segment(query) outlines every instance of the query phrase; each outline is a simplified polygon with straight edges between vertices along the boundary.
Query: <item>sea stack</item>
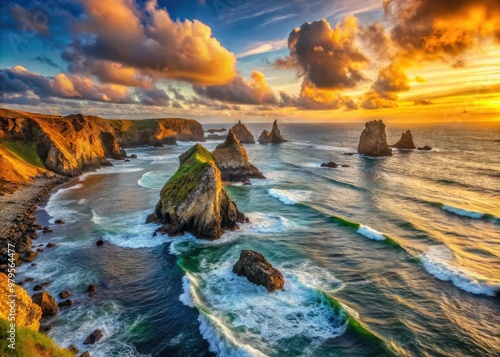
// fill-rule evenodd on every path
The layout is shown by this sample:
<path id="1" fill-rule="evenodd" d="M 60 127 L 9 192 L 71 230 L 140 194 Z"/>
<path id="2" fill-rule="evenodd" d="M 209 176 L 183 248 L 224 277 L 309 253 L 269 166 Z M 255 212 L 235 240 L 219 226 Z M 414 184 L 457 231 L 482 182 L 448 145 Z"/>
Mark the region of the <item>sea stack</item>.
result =
<path id="1" fill-rule="evenodd" d="M 358 153 L 369 156 L 392 156 L 392 151 L 387 143 L 385 129 L 385 125 L 382 120 L 373 120 L 375 121 L 370 121 L 365 124 L 365 128 L 361 134 L 360 141 L 358 147 Z"/>
<path id="2" fill-rule="evenodd" d="M 405 131 L 407 132 L 402 133 L 402 135 L 399 141 L 395 144 L 390 146 L 392 148 L 402 149 L 407 150 L 412 150 L 416 149 L 416 147 L 413 141 L 413 139 L 412 134 L 410 130 Z"/>
<path id="3" fill-rule="evenodd" d="M 225 231 L 239 229 L 238 224 L 248 221 L 244 214 L 239 211 L 222 186 L 221 173 L 217 166 L 215 156 L 198 143 L 179 157 L 180 165 L 176 173 L 172 176 L 161 190 L 160 199 L 153 214 L 148 216 L 146 223 L 156 222 L 164 225 L 158 231 L 171 236 L 179 235 L 188 232 L 199 238 L 214 239 L 220 238 Z"/>
<path id="4" fill-rule="evenodd" d="M 263 131 L 258 140 L 260 144 L 267 144 L 271 143 L 274 144 L 278 144 L 283 142 L 287 142 L 283 138 L 278 127 L 277 121 L 276 119 L 273 123 L 272 131 L 270 132 L 266 130 Z"/>
<path id="5" fill-rule="evenodd" d="M 240 143 L 247 144 L 254 144 L 255 140 L 252 134 L 245 125 L 241 123 L 241 120 L 230 129 L 232 129 L 234 134 L 238 139 Z"/>
<path id="6" fill-rule="evenodd" d="M 262 254 L 251 250 L 243 250 L 240 254 L 239 260 L 234 265 L 232 271 L 239 276 L 244 276 L 253 284 L 264 286 L 269 293 L 278 290 L 284 291 L 284 279 L 281 273 L 276 269 L 266 260 Z"/>
<path id="7" fill-rule="evenodd" d="M 238 139 L 235 135 L 232 129 L 230 129 L 225 141 L 225 142 L 217 146 L 213 153 L 216 159 L 217 165 L 221 173 L 222 180 L 227 181 L 241 181 L 252 178 L 265 179 L 265 176 L 254 166 L 250 163 L 245 149 L 243 147 Z"/>

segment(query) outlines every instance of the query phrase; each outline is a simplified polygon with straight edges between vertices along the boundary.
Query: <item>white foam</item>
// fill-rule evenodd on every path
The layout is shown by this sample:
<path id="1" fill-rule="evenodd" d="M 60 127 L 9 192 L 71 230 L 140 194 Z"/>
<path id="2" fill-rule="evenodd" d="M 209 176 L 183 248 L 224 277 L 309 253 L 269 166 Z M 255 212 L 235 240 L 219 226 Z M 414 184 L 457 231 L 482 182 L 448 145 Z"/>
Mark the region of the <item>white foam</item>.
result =
<path id="1" fill-rule="evenodd" d="M 384 235 L 376 230 L 370 227 L 361 224 L 357 231 L 358 234 L 362 235 L 367 238 L 374 240 L 381 241 L 386 239 Z"/>
<path id="2" fill-rule="evenodd" d="M 420 259 L 424 267 L 430 274 L 443 281 L 450 281 L 457 287 L 468 292 L 475 294 L 481 294 L 491 296 L 495 296 L 496 293 L 500 292 L 500 280 L 496 279 L 489 279 L 481 276 L 465 268 L 456 266 L 453 263 L 453 255 L 447 248 L 437 247 L 432 249 L 420 256 Z"/>
<path id="3" fill-rule="evenodd" d="M 79 200 L 78 199 L 78 204 L 80 205 L 84 205 L 88 203 L 88 200 L 84 198 L 83 198 Z"/>
<path id="4" fill-rule="evenodd" d="M 479 219 L 484 218 L 485 214 L 480 212 L 468 210 L 447 205 L 442 205 L 442 209 L 447 211 L 458 215 L 476 219 Z"/>
<path id="5" fill-rule="evenodd" d="M 252 212 L 246 214 L 250 220 L 250 224 L 243 224 L 241 228 L 245 231 L 248 231 L 252 233 L 266 233 L 281 232 L 286 230 L 293 226 L 293 223 L 284 217 L 277 214 L 273 213 L 268 214 L 260 212 Z"/>
<path id="6" fill-rule="evenodd" d="M 57 219 L 63 219 L 67 223 L 76 222 L 81 215 L 80 213 L 73 209 L 70 209 L 69 206 L 78 201 L 73 200 L 65 199 L 66 193 L 83 188 L 85 186 L 82 184 L 77 184 L 70 187 L 65 188 L 61 188 L 50 197 L 44 209 L 48 215 L 52 217 L 49 221 L 53 225 Z"/>
<path id="7" fill-rule="evenodd" d="M 268 194 L 272 197 L 277 198 L 281 202 L 286 205 L 294 205 L 302 201 L 309 200 L 311 193 L 310 191 L 296 190 L 289 190 L 273 189 L 268 189 Z"/>
<path id="8" fill-rule="evenodd" d="M 161 189 L 167 181 L 169 176 L 168 174 L 162 171 L 150 171 L 142 175 L 141 179 L 139 179 L 137 183 L 141 186 L 147 188 L 157 190 Z"/>
<path id="9" fill-rule="evenodd" d="M 309 142 L 293 142 L 292 145 L 297 146 L 305 147 L 318 150 L 337 151 L 345 152 L 355 150 L 352 148 L 342 147 L 326 145 L 316 144 Z"/>
<path id="10" fill-rule="evenodd" d="M 81 175 L 79 178 L 80 181 L 85 181 L 89 176 L 98 175 L 107 175 L 116 174 L 127 173 L 138 172 L 144 170 L 144 168 L 138 167 L 129 167 L 125 165 L 121 165 L 106 167 L 102 168 L 92 172 L 88 172 Z"/>

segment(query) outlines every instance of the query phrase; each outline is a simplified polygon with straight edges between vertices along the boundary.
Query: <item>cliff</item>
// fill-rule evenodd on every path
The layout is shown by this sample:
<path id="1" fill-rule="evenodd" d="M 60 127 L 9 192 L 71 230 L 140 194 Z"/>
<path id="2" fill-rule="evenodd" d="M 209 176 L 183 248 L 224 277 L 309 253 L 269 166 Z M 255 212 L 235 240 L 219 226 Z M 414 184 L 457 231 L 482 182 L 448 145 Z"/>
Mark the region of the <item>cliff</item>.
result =
<path id="1" fill-rule="evenodd" d="M 365 128 L 361 134 L 359 143 L 358 148 L 358 153 L 361 154 L 371 156 L 392 156 L 392 151 L 387 143 L 385 129 L 385 124 L 380 120 L 376 120 L 365 123 Z"/>
<path id="2" fill-rule="evenodd" d="M 163 224 L 159 231 L 164 234 L 172 236 L 189 232 L 199 238 L 216 239 L 220 238 L 225 231 L 239 229 L 238 224 L 247 220 L 245 216 L 239 211 L 222 186 L 221 175 L 216 163 L 215 157 L 200 144 L 197 144 L 179 157 L 180 164 L 179 169 L 167 182 L 161 190 L 160 199 L 153 214 L 147 217 L 147 223 L 155 222 Z"/>
<path id="3" fill-rule="evenodd" d="M 238 123 L 234 125 L 231 129 L 232 129 L 235 135 L 241 143 L 246 144 L 254 144 L 255 140 L 252 134 L 245 125 L 241 123 L 241 121 L 238 122 Z"/>
<path id="4" fill-rule="evenodd" d="M 264 130 L 259 137 L 258 141 L 262 144 L 277 144 L 281 143 L 286 142 L 286 141 L 282 136 L 278 127 L 277 120 L 273 121 L 273 126 L 271 132 Z"/>
<path id="5" fill-rule="evenodd" d="M 124 159 L 126 154 L 122 147 L 149 145 L 175 144 L 176 140 L 187 141 L 204 141 L 204 132 L 202 126 L 194 120 L 186 119 L 111 120 L 78 114 L 64 117 L 23 112 L 4 109 L 0 109 L 0 159 L 7 169 L 2 174 L 4 181 L 26 182 L 46 169 L 68 176 L 75 176 L 84 171 L 93 169 L 110 164 L 107 158 Z M 23 148 L 24 152 L 20 152 L 19 148 Z"/>
<path id="6" fill-rule="evenodd" d="M 403 149 L 410 150 L 416 149 L 416 147 L 413 141 L 413 139 L 412 134 L 410 130 L 405 131 L 407 132 L 402 133 L 400 140 L 395 144 L 394 145 L 390 145 L 391 148 Z"/>
<path id="7" fill-rule="evenodd" d="M 264 179 L 265 177 L 255 166 L 250 163 L 246 151 L 240 143 L 231 128 L 224 143 L 218 145 L 213 152 L 217 162 L 217 165 L 221 173 L 222 180 L 227 181 L 240 181 L 252 178 Z"/>

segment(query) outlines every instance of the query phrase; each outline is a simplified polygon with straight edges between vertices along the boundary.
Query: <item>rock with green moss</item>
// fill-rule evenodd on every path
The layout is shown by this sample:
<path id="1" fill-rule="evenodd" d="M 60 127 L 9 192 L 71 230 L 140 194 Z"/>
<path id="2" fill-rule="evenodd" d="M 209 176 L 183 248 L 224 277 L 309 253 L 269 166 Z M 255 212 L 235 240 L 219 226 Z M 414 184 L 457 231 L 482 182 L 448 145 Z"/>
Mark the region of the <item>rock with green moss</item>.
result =
<path id="1" fill-rule="evenodd" d="M 244 149 L 235 135 L 232 129 L 230 129 L 225 141 L 225 142 L 217 146 L 213 153 L 216 159 L 218 168 L 221 172 L 222 181 L 241 181 L 252 178 L 265 179 L 265 177 L 255 166 L 250 163 L 245 149 Z"/>
<path id="2" fill-rule="evenodd" d="M 200 144 L 197 144 L 179 157 L 180 165 L 176 173 L 172 176 L 161 190 L 160 199 L 153 214 L 147 217 L 147 223 L 157 222 L 164 225 L 158 231 L 171 236 L 179 235 L 188 232 L 199 238 L 216 239 L 220 238 L 225 231 L 239 229 L 238 224 L 249 220 L 239 211 L 222 186 L 221 173 L 217 166 L 215 157 Z"/>

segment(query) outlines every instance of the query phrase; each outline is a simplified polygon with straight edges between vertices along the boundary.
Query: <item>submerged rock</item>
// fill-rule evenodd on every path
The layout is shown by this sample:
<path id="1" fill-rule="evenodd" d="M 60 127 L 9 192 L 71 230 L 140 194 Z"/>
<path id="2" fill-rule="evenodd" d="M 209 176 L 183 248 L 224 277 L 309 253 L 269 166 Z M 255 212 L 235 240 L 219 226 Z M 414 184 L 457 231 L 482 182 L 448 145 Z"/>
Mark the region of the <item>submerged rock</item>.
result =
<path id="1" fill-rule="evenodd" d="M 385 125 L 381 120 L 376 120 L 365 123 L 365 128 L 361 134 L 360 141 L 358 147 L 358 153 L 361 154 L 371 156 L 392 156 L 392 151 L 388 145 L 386 140 Z"/>
<path id="2" fill-rule="evenodd" d="M 284 279 L 281 273 L 276 269 L 266 260 L 262 254 L 251 250 L 243 250 L 240 255 L 240 257 L 233 267 L 232 271 L 239 276 L 244 276 L 253 284 L 264 286 L 268 292 L 273 292 L 276 290 L 280 290 L 284 291 Z"/>
<path id="3" fill-rule="evenodd" d="M 423 146 L 425 147 L 420 147 L 416 150 L 425 151 L 429 151 L 433 149 L 429 146 Z"/>
<path id="4" fill-rule="evenodd" d="M 225 231 L 239 229 L 238 224 L 249 220 L 237 208 L 235 203 L 231 200 L 222 186 L 221 173 L 217 166 L 215 157 L 200 144 L 196 144 L 179 157 L 180 166 L 176 173 L 171 177 L 161 190 L 160 199 L 153 214 L 147 217 L 147 223 L 155 222 L 164 224 L 158 231 L 171 236 L 178 235 L 188 231 L 199 238 L 218 239 Z"/>
<path id="5" fill-rule="evenodd" d="M 103 335 L 103 333 L 101 329 L 98 329 L 93 332 L 84 340 L 83 344 L 86 345 L 90 344 L 94 344 L 102 339 Z"/>
<path id="6" fill-rule="evenodd" d="M 282 136 L 278 127 L 277 121 L 276 119 L 273 123 L 272 131 L 270 132 L 266 130 L 263 131 L 259 137 L 258 141 L 262 144 L 267 144 L 271 143 L 274 144 L 278 144 L 286 141 Z"/>
<path id="7" fill-rule="evenodd" d="M 332 168 L 336 168 L 339 166 L 335 163 L 333 162 L 329 162 L 327 163 L 323 163 L 319 166 L 323 167 Z"/>
<path id="8" fill-rule="evenodd" d="M 415 144 L 414 144 L 412 135 L 410 130 L 405 131 L 407 132 L 402 133 L 402 135 L 399 141 L 395 144 L 390 146 L 392 148 L 403 149 L 412 150 L 416 148 Z"/>
<path id="9" fill-rule="evenodd" d="M 98 287 L 95 285 L 89 285 L 89 286 L 86 291 L 86 293 L 91 294 L 95 293 L 96 291 L 97 293 Z"/>
<path id="10" fill-rule="evenodd" d="M 231 128 L 233 131 L 235 135 L 241 143 L 246 144 L 254 144 L 255 140 L 252 134 L 247 128 L 243 123 L 242 125 L 241 120 Z"/>
<path id="11" fill-rule="evenodd" d="M 240 143 L 231 128 L 225 140 L 225 142 L 217 146 L 213 153 L 216 159 L 217 165 L 221 173 L 222 180 L 227 181 L 242 181 L 251 178 L 265 179 L 265 176 L 253 165 L 249 161 L 246 151 Z"/>
<path id="12" fill-rule="evenodd" d="M 57 314 L 57 305 L 55 299 L 48 293 L 44 291 L 33 295 L 32 299 L 34 303 L 41 307 L 42 313 L 42 317 L 44 317 L 53 316 Z"/>

